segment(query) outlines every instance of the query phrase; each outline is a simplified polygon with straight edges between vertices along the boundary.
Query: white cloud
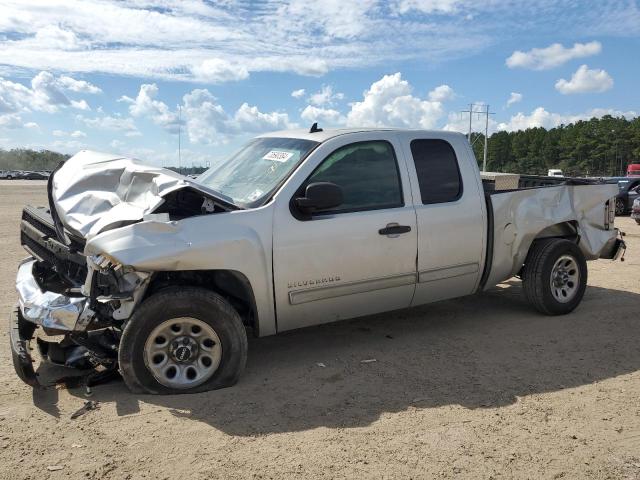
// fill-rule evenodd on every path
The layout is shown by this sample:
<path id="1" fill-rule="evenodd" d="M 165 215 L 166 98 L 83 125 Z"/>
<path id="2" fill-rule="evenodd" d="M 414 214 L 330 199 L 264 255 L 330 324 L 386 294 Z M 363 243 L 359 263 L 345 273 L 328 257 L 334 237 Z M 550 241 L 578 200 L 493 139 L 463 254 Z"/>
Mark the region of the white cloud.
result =
<path id="1" fill-rule="evenodd" d="M 39 125 L 35 122 L 27 122 L 23 125 L 25 128 L 32 129 L 39 129 Z"/>
<path id="2" fill-rule="evenodd" d="M 323 85 L 319 91 L 309 96 L 307 100 L 310 104 L 318 107 L 327 106 L 332 106 L 337 101 L 344 99 L 344 94 L 338 92 L 334 93 L 332 85 Z"/>
<path id="3" fill-rule="evenodd" d="M 290 125 L 289 118 L 287 113 L 274 112 L 266 113 L 260 112 L 256 106 L 249 106 L 245 101 L 235 113 L 233 120 L 235 128 L 242 132 L 255 133 L 273 130 L 287 129 Z"/>
<path id="4" fill-rule="evenodd" d="M 428 95 L 430 100 L 436 102 L 443 102 L 455 98 L 455 93 L 453 89 L 449 86 L 445 84 L 443 84 L 430 91 Z"/>
<path id="5" fill-rule="evenodd" d="M 120 140 L 114 139 L 109 144 L 111 148 L 118 150 L 125 146 L 125 143 Z"/>
<path id="6" fill-rule="evenodd" d="M 506 60 L 506 65 L 510 68 L 523 68 L 535 70 L 544 70 L 553 68 L 561 65 L 571 60 L 595 55 L 600 53 L 602 49 L 600 42 L 593 41 L 588 43 L 576 43 L 571 47 L 565 47 L 558 43 L 553 44 L 545 48 L 534 48 L 528 52 L 516 51 Z"/>
<path id="7" fill-rule="evenodd" d="M 133 117 L 147 117 L 151 118 L 153 122 L 171 132 L 177 132 L 179 126 L 178 115 L 170 110 L 168 106 L 163 102 L 156 99 L 159 90 L 156 84 L 142 84 L 135 100 L 123 95 L 118 101 L 130 102 L 129 111 Z"/>
<path id="8" fill-rule="evenodd" d="M 521 93 L 513 92 L 511 92 L 509 99 L 508 99 L 506 104 L 507 108 L 516 103 L 518 103 L 522 100 L 523 96 Z"/>
<path id="9" fill-rule="evenodd" d="M 397 0 L 391 4 L 399 13 L 405 13 L 414 10 L 424 13 L 451 13 L 457 11 L 460 6 L 464 3 L 462 0 Z"/>
<path id="10" fill-rule="evenodd" d="M 77 140 L 55 140 L 51 145 L 54 150 L 72 154 L 87 147 L 84 143 Z"/>
<path id="11" fill-rule="evenodd" d="M 411 94 L 412 88 L 408 82 L 402 79 L 400 72 L 392 75 L 386 75 L 381 79 L 373 83 L 369 89 L 365 91 L 363 101 L 351 103 L 351 109 L 347 115 L 347 125 L 352 126 L 363 126 L 382 127 L 386 126 L 412 128 L 434 128 L 443 114 L 442 102 L 421 99 Z"/>
<path id="12" fill-rule="evenodd" d="M 304 88 L 302 89 L 298 89 L 291 92 L 291 97 L 298 99 L 303 97 L 305 94 L 305 90 Z"/>
<path id="13" fill-rule="evenodd" d="M 87 111 L 91 110 L 91 109 L 87 102 L 84 99 L 79 101 L 71 100 L 70 101 L 70 105 L 74 108 L 81 110 Z"/>
<path id="14" fill-rule="evenodd" d="M 68 97 L 65 91 L 79 88 L 85 91 L 98 88 L 87 82 L 79 81 L 67 76 L 57 77 L 46 71 L 41 71 L 31 79 L 31 88 L 16 82 L 0 78 L 0 113 L 14 112 L 28 112 L 33 110 L 51 113 L 57 112 L 61 108 L 69 107 L 84 110 L 91 110 L 85 99 L 75 100 Z"/>
<path id="15" fill-rule="evenodd" d="M 547 111 L 544 107 L 538 107 L 532 111 L 529 115 L 520 112 L 511 117 L 509 121 L 498 124 L 497 129 L 511 131 L 524 130 L 528 128 L 541 127 L 548 129 L 564 124 L 574 123 L 580 120 L 588 120 L 595 117 L 598 118 L 608 115 L 630 119 L 635 117 L 639 114 L 634 111 L 622 111 L 611 109 L 595 108 L 580 114 L 561 114 Z"/>
<path id="16" fill-rule="evenodd" d="M 208 90 L 204 89 L 195 89 L 183 97 L 183 105 L 182 110 L 189 140 L 194 143 L 209 144 L 218 144 L 227 142 L 231 138 L 238 135 L 289 128 L 296 126 L 290 122 L 288 114 L 279 112 L 262 112 L 255 106 L 250 106 L 247 102 L 243 103 L 233 115 L 229 115 Z"/>
<path id="17" fill-rule="evenodd" d="M 140 136 L 141 134 L 138 130 L 132 118 L 128 117 L 123 117 L 115 115 L 110 115 L 88 118 L 78 114 L 77 120 L 82 122 L 91 128 L 98 130 L 106 130 L 122 132 L 126 136 L 132 137 L 133 136 Z"/>
<path id="18" fill-rule="evenodd" d="M 316 107 L 312 105 L 307 105 L 300 115 L 302 120 L 309 124 L 316 122 L 319 122 L 323 126 L 327 126 L 327 127 L 343 125 L 346 121 L 346 117 L 338 111 L 334 109 L 328 109 Z"/>
<path id="19" fill-rule="evenodd" d="M 62 75 L 58 79 L 59 84 L 64 88 L 73 92 L 82 93 L 97 94 L 103 92 L 100 88 L 86 81 L 82 80 L 77 80 L 69 76 Z"/>
<path id="20" fill-rule="evenodd" d="M 36 31 L 32 41 L 33 48 L 44 48 L 48 49 L 55 48 L 63 50 L 73 50 L 80 49 L 86 46 L 86 43 L 79 40 L 77 36 L 73 31 L 60 28 L 60 26 L 51 24 L 52 25 L 46 25 Z"/>
<path id="21" fill-rule="evenodd" d="M 246 79 L 253 72 L 288 72 L 317 76 L 338 68 L 377 65 L 384 61 L 400 61 L 410 59 L 430 60 L 466 56 L 490 44 L 490 35 L 477 29 L 461 29 L 456 18 L 452 18 L 438 28 L 422 23 L 379 0 L 326 0 L 322 2 L 266 0 L 247 8 L 243 1 L 206 2 L 164 0 L 159 5 L 146 1 L 86 0 L 72 3 L 62 0 L 39 2 L 5 0 L 0 18 L 0 63 L 13 72 L 25 69 L 113 74 L 149 78 L 218 83 Z M 407 44 L 421 44 L 421 49 L 407 50 Z M 446 40 L 455 36 L 456 42 Z"/>
<path id="22" fill-rule="evenodd" d="M 0 115 L 0 128 L 7 129 L 16 129 L 23 128 L 24 125 L 22 119 L 19 115 L 15 114 L 7 114 L 3 115 Z"/>
<path id="23" fill-rule="evenodd" d="M 218 58 L 206 59 L 201 63 L 191 68 L 195 80 L 199 82 L 212 83 L 216 84 L 231 81 L 243 80 L 249 77 L 249 72 L 246 66 Z"/>
<path id="24" fill-rule="evenodd" d="M 68 136 L 74 138 L 85 138 L 87 135 L 83 131 L 77 130 L 71 132 L 67 132 L 62 130 L 53 130 L 52 135 L 56 137 L 64 137 Z"/>
<path id="25" fill-rule="evenodd" d="M 603 69 L 588 69 L 587 65 L 581 65 L 578 69 L 572 76 L 570 80 L 560 79 L 556 82 L 555 86 L 556 90 L 563 94 L 570 94 L 596 92 L 598 93 L 603 92 L 612 88 L 614 82 L 610 75 Z"/>

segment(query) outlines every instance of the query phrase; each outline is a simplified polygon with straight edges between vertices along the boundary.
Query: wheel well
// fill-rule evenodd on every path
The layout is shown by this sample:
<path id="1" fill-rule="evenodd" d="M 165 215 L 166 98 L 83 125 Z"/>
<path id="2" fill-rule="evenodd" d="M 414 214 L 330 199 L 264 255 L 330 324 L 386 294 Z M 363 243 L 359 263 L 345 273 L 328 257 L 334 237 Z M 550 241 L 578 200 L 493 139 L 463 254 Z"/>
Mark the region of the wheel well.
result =
<path id="1" fill-rule="evenodd" d="M 227 299 L 240 315 L 245 326 L 250 328 L 255 336 L 259 336 L 259 328 L 256 304 L 252 287 L 247 277 L 240 272 L 231 270 L 191 270 L 189 271 L 163 271 L 154 273 L 145 294 L 146 298 L 165 288 L 180 286 L 198 287 L 213 291 Z"/>
<path id="2" fill-rule="evenodd" d="M 578 225 L 577 221 L 567 221 L 551 225 L 540 231 L 534 238 L 528 248 L 526 257 L 528 257 L 531 250 L 537 241 L 549 238 L 554 238 L 570 240 L 577 244 L 579 240 Z M 523 274 L 524 264 L 523 264 L 517 274 L 520 278 Z"/>
<path id="3" fill-rule="evenodd" d="M 577 241 L 579 236 L 578 231 L 578 225 L 576 221 L 567 221 L 548 226 L 538 233 L 534 239 L 535 240 L 554 237 Z"/>

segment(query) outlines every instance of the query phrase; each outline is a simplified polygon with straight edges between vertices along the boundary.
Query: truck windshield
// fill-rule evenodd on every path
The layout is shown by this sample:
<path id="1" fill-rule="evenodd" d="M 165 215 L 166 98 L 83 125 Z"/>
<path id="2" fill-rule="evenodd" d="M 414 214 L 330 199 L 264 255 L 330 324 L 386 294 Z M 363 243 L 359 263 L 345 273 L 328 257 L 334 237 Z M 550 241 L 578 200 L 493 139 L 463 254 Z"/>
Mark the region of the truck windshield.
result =
<path id="1" fill-rule="evenodd" d="M 255 139 L 246 145 L 238 152 L 219 165 L 212 167 L 197 178 L 198 182 L 231 199 L 234 204 L 243 208 L 251 208 L 261 205 L 301 162 L 319 143 L 309 140 L 289 138 L 268 138 Z"/>

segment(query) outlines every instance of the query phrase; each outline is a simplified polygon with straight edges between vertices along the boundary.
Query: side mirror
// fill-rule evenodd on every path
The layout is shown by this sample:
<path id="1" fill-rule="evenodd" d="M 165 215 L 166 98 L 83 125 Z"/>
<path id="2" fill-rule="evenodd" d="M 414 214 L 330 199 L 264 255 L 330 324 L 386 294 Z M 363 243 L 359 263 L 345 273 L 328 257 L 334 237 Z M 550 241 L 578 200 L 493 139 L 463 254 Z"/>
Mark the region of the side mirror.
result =
<path id="1" fill-rule="evenodd" d="M 342 189 L 336 184 L 329 182 L 318 182 L 309 184 L 306 188 L 304 197 L 295 198 L 295 204 L 300 211 L 304 213 L 309 214 L 319 210 L 324 210 L 337 207 L 343 203 L 343 196 Z"/>

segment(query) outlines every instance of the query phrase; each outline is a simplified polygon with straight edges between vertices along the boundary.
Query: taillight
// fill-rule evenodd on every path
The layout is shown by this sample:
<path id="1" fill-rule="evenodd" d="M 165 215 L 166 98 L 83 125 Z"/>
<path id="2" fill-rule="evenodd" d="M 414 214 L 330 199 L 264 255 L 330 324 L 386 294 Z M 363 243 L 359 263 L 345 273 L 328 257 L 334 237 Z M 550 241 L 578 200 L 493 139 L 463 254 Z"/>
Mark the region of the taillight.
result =
<path id="1" fill-rule="evenodd" d="M 604 226 L 606 230 L 610 230 L 614 226 L 615 220 L 615 196 L 605 203 Z"/>

